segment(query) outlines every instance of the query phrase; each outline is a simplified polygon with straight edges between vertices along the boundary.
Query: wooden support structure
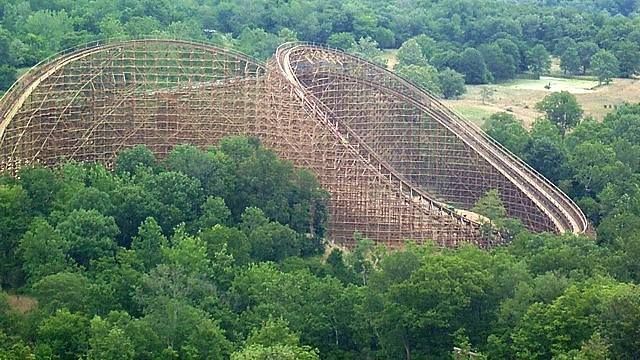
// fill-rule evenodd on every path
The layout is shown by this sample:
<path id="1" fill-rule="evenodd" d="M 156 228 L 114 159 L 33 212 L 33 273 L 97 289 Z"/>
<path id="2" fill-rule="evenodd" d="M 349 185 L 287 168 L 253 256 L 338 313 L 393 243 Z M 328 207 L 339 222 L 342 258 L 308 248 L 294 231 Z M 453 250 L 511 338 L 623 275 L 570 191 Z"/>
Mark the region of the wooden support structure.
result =
<path id="1" fill-rule="evenodd" d="M 284 44 L 267 64 L 262 64 L 242 54 L 206 44 L 175 40 L 155 39 L 93 45 L 61 55 L 33 68 L 10 89 L 0 103 L 0 170 L 15 173 L 20 167 L 34 163 L 53 165 L 63 160 L 98 161 L 111 167 L 119 151 L 143 143 L 162 158 L 177 144 L 212 145 L 225 135 L 247 135 L 259 138 L 264 144 L 295 165 L 311 169 L 330 193 L 329 238 L 342 245 L 351 245 L 356 231 L 382 243 L 397 247 L 409 239 L 419 242 L 432 240 L 445 247 L 470 242 L 483 246 L 494 245 L 482 236 L 479 223 L 455 209 L 468 210 L 488 190 L 497 188 L 510 216 L 517 217 L 532 231 L 588 233 L 589 225 L 579 208 L 559 189 L 481 131 L 441 104 L 438 99 L 382 68 L 354 56 L 325 48 L 300 43 Z"/>

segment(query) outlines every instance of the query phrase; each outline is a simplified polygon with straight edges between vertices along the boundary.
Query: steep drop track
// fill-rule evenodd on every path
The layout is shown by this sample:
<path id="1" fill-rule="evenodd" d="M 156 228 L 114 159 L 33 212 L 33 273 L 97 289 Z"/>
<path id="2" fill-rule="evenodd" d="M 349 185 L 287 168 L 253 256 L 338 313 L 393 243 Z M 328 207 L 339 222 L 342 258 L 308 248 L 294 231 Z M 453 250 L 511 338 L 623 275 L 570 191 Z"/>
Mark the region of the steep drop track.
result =
<path id="1" fill-rule="evenodd" d="M 586 233 L 590 228 L 581 210 L 558 188 L 476 127 L 442 105 L 437 98 L 378 66 L 339 51 L 297 42 L 281 46 L 266 66 L 242 54 L 200 43 L 154 39 L 95 45 L 62 54 L 31 69 L 6 94 L 0 104 L 0 169 L 14 173 L 21 167 L 33 163 L 52 165 L 67 159 L 104 162 L 109 167 L 119 151 L 137 144 L 146 144 L 161 157 L 175 145 L 185 143 L 203 146 L 214 144 L 223 136 L 241 134 L 258 137 L 263 143 L 296 165 L 314 170 L 324 188 L 331 192 L 329 234 L 332 241 L 351 246 L 355 232 L 396 247 L 408 238 L 419 242 L 433 240 L 446 247 L 468 242 L 488 247 L 501 240 L 484 238 L 477 218 L 459 210 L 468 210 L 486 191 L 497 188 L 510 216 L 517 217 L 532 231 Z"/>

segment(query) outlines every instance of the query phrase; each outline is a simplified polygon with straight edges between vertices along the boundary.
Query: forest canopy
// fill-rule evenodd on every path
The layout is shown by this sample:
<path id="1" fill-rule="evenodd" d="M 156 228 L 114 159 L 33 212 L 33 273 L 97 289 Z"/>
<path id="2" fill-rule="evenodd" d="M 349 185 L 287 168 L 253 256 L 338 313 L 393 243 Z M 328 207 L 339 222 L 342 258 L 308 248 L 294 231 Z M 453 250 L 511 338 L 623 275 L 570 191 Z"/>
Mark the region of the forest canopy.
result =
<path id="1" fill-rule="evenodd" d="M 396 49 L 419 50 L 422 58 L 416 63 L 401 61 L 399 65 L 432 66 L 439 71 L 451 69 L 465 76 L 468 84 L 482 83 L 510 79 L 523 72 L 538 76 L 548 70 L 550 54 L 560 58 L 565 72 L 576 74 L 605 69 L 614 76 L 632 77 L 640 65 L 640 31 L 637 17 L 632 15 L 639 9 L 637 1 L 605 0 L 600 1 L 568 0 L 551 1 L 471 0 L 427 1 L 421 0 L 394 2 L 375 0 L 312 0 L 290 1 L 252 0 L 237 1 L 101 0 L 80 0 L 76 1 L 0 0 L 0 90 L 8 88 L 18 75 L 17 70 L 29 67 L 61 50 L 98 40 L 149 37 L 166 37 L 209 41 L 225 47 L 232 47 L 263 60 L 271 56 L 278 45 L 287 41 L 300 40 L 326 44 L 341 48 L 379 62 L 383 61 L 379 49 Z M 441 86 L 429 89 L 449 97 L 457 93 L 443 92 Z M 600 51 L 606 51 L 595 57 L 595 69 L 591 59 Z M 604 53 L 606 63 L 600 65 Z"/>
<path id="2" fill-rule="evenodd" d="M 145 146 L 136 146 L 119 154 L 113 172 L 98 164 L 65 163 L 56 168 L 24 167 L 16 177 L 0 177 L 0 271 L 4 292 L 0 291 L 0 359 L 9 359 L 253 359 L 446 358 L 472 351 L 491 358 L 570 359 L 640 356 L 637 330 L 640 326 L 640 269 L 636 266 L 639 232 L 615 231 L 616 216 L 600 222 L 605 237 L 598 240 L 570 235 L 532 234 L 517 228 L 509 245 L 486 251 L 468 245 L 454 250 L 408 243 L 404 249 L 391 251 L 355 233 L 356 247 L 348 251 L 328 245 L 324 238 L 328 196 L 309 172 L 294 168 L 252 139 L 230 136 L 206 151 L 187 145 L 177 146 L 161 161 Z M 492 219 L 492 224 L 513 230 L 497 192 L 489 192 L 474 209 Z M 510 123 L 507 116 L 494 123 Z M 619 122 L 612 117 L 603 126 Z M 632 113 L 624 108 L 616 116 Z"/>

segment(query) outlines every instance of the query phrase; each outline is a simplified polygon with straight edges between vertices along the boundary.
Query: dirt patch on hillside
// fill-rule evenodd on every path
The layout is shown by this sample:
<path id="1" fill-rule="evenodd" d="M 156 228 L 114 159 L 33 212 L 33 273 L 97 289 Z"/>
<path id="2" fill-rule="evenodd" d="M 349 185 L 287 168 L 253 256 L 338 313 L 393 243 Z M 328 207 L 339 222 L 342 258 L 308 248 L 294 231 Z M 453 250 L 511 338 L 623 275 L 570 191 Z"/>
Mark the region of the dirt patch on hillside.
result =
<path id="1" fill-rule="evenodd" d="M 23 314 L 29 312 L 37 307 L 37 300 L 31 297 L 22 295 L 8 295 L 7 299 L 8 303 L 12 310 L 16 311 Z"/>

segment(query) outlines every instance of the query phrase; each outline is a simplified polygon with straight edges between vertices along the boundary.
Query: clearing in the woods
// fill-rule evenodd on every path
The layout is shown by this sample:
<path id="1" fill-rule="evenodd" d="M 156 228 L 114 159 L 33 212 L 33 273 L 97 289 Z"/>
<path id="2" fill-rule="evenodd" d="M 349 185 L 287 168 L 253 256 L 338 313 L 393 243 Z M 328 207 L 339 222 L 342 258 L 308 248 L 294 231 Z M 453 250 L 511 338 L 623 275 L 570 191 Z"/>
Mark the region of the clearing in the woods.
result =
<path id="1" fill-rule="evenodd" d="M 587 78 L 570 79 L 550 77 L 543 77 L 539 80 L 520 79 L 499 84 L 467 86 L 467 93 L 457 100 L 445 100 L 444 102 L 469 120 L 481 124 L 487 117 L 496 112 L 505 111 L 511 112 L 528 126 L 542 114 L 535 109 L 535 104 L 552 92 L 567 91 L 575 95 L 584 110 L 585 116 L 592 116 L 597 119 L 601 119 L 619 105 L 623 103 L 640 103 L 640 79 L 615 79 L 611 84 L 598 86 L 598 82 Z M 487 88 L 491 91 L 482 91 Z"/>

